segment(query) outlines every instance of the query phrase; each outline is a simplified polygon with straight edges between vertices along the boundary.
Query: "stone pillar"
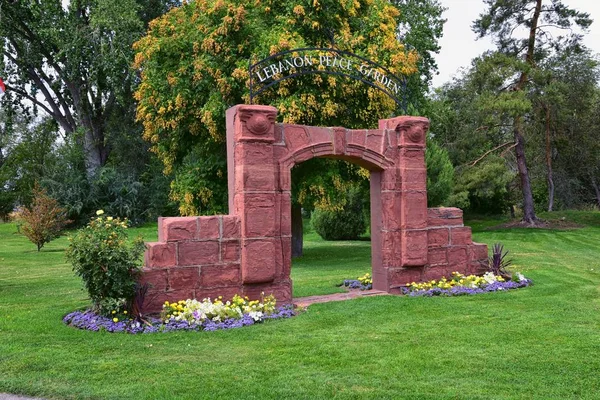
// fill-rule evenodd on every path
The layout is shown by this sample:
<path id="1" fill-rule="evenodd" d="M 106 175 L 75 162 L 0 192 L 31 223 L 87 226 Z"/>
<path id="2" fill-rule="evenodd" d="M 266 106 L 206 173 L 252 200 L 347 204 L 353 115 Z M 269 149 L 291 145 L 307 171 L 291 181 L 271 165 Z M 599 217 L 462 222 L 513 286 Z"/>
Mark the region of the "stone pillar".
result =
<path id="1" fill-rule="evenodd" d="M 275 122 L 277 111 L 275 107 L 254 105 L 239 105 L 227 110 L 228 167 L 229 184 L 230 213 L 241 216 L 241 275 L 243 284 L 266 284 L 274 281 L 280 268 L 277 263 L 281 258 L 281 228 L 280 219 L 281 197 L 277 190 L 278 186 L 273 150 L 275 139 Z"/>
<path id="2" fill-rule="evenodd" d="M 397 151 L 395 155 L 395 167 L 384 170 L 382 180 L 382 262 L 387 271 L 386 290 L 409 281 L 420 280 L 422 271 L 421 267 L 425 266 L 428 261 L 426 171 L 425 160 L 425 139 L 429 124 L 427 118 L 403 116 L 379 121 L 379 128 L 385 130 L 390 140 L 397 144 Z"/>

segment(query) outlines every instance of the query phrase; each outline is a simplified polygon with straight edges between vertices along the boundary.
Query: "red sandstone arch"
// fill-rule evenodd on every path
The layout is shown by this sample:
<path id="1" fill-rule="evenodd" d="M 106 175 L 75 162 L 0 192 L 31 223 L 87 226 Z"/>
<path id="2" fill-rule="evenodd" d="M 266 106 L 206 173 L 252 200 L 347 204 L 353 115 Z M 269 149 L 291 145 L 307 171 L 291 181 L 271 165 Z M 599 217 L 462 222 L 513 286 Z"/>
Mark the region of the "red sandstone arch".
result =
<path id="1" fill-rule="evenodd" d="M 424 155 L 428 119 L 420 117 L 398 117 L 379 121 L 379 129 L 349 130 L 341 127 L 327 128 L 275 123 L 277 110 L 270 106 L 240 105 L 227 110 L 229 216 L 159 218 L 159 242 L 148 244 L 142 280 L 151 284 L 148 308 L 157 311 L 164 301 L 219 296 L 230 297 L 237 293 L 257 298 L 261 292 L 273 293 L 280 302 L 288 303 L 292 300 L 291 265 L 291 167 L 315 157 L 331 157 L 344 159 L 364 166 L 371 172 L 371 228 L 373 288 L 393 293 L 406 282 L 436 279 L 455 271 L 466 273 L 480 273 L 487 261 L 487 245 L 472 243 L 470 227 L 463 227 L 462 211 L 455 208 L 427 209 L 426 174 Z"/>

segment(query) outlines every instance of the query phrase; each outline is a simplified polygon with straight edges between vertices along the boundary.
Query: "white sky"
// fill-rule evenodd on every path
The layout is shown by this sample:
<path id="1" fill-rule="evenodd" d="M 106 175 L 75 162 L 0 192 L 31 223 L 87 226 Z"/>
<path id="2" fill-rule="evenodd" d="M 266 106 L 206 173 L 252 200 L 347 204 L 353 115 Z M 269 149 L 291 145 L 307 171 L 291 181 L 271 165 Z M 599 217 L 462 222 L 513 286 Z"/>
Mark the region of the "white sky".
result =
<path id="1" fill-rule="evenodd" d="M 444 26 L 444 34 L 440 40 L 441 50 L 436 58 L 439 69 L 439 74 L 433 78 L 433 86 L 437 87 L 450 80 L 461 67 L 468 67 L 472 59 L 485 51 L 494 47 L 487 38 L 476 40 L 476 35 L 471 31 L 472 22 L 486 9 L 482 0 L 440 0 L 440 4 L 447 9 L 443 15 L 447 21 Z M 591 17 L 595 21 L 590 28 L 589 33 L 585 35 L 584 44 L 595 52 L 600 54 L 600 0 L 563 0 L 564 4 L 571 8 L 590 13 Z"/>

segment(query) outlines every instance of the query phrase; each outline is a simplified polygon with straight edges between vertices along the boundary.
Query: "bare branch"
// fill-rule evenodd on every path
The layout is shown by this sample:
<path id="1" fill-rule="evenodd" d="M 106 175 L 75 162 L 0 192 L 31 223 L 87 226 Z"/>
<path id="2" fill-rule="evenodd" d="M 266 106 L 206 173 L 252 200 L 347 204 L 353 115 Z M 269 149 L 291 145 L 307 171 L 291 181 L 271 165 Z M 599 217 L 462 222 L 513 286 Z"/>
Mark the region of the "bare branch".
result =
<path id="1" fill-rule="evenodd" d="M 500 145 L 486 152 L 480 157 L 476 160 L 469 164 L 469 166 L 473 167 L 474 166 L 480 161 L 488 155 L 493 152 L 503 147 L 508 145 L 513 144 L 513 146 L 517 144 L 512 141 L 511 142 L 507 142 Z"/>

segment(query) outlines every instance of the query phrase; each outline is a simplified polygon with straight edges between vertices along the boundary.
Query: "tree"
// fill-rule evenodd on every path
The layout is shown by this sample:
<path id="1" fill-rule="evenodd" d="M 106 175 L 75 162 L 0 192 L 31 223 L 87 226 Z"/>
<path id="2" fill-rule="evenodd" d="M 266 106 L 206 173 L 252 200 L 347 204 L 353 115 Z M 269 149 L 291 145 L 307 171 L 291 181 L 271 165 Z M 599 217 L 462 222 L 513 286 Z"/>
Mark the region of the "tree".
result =
<path id="1" fill-rule="evenodd" d="M 136 93 L 138 118 L 144 125 L 144 136 L 164 163 L 166 171 L 175 173 L 177 183 L 172 186 L 172 195 L 180 204 L 180 213 L 185 214 L 224 212 L 225 203 L 225 164 L 207 163 L 214 154 L 225 160 L 225 110 L 230 106 L 248 101 L 248 59 L 255 60 L 282 50 L 308 46 L 328 47 L 331 41 L 326 32 L 334 30 L 335 47 L 374 59 L 387 66 L 394 73 L 408 75 L 416 72 L 416 53 L 406 51 L 396 39 L 399 12 L 394 6 L 383 0 L 346 3 L 323 1 L 304 5 L 272 1 L 245 4 L 229 1 L 194 2 L 173 10 L 151 23 L 148 35 L 136 43 L 136 67 L 141 70 L 142 81 Z M 375 125 L 378 119 L 389 116 L 395 111 L 395 104 L 383 94 L 358 82 L 345 80 L 339 77 L 314 75 L 281 82 L 278 87 L 263 93 L 256 102 L 277 106 L 282 122 L 353 127 Z M 192 186 L 183 184 L 181 177 L 194 169 L 199 177 Z"/>
<path id="2" fill-rule="evenodd" d="M 453 189 L 454 168 L 451 162 L 447 151 L 436 143 L 432 138 L 428 138 L 425 159 L 427 170 L 427 198 L 428 206 L 434 207 L 439 206 L 445 203 L 451 194 Z"/>
<path id="3" fill-rule="evenodd" d="M 86 171 L 90 178 L 107 161 L 111 148 L 107 135 L 108 124 L 111 119 L 134 121 L 130 108 L 131 101 L 131 88 L 136 78 L 130 67 L 133 57 L 131 46 L 144 32 L 144 18 L 155 18 L 158 11 L 164 11 L 170 2 L 162 1 L 108 0 L 83 0 L 63 1 L 59 0 L 25 1 L 0 0 L 1 17 L 0 26 L 6 85 L 5 104 L 11 102 L 34 114 L 42 112 L 54 119 L 66 135 L 78 135 L 78 141 L 84 149 Z"/>
<path id="4" fill-rule="evenodd" d="M 400 9 L 399 27 L 398 32 L 399 40 L 409 48 L 417 52 L 419 56 L 417 63 L 418 73 L 408 76 L 409 102 L 416 110 L 421 110 L 427 101 L 426 96 L 429 90 L 433 76 L 437 73 L 438 67 L 434 55 L 440 52 L 440 47 L 438 42 L 442 35 L 445 21 L 442 17 L 444 9 L 438 0 L 396 0 L 392 2 Z"/>
<path id="5" fill-rule="evenodd" d="M 48 196 L 47 191 L 36 184 L 33 190 L 33 199 L 30 207 L 25 207 L 22 213 L 21 217 L 23 221 L 22 232 L 32 243 L 36 244 L 38 253 L 45 244 L 59 236 L 62 230 L 69 222 L 66 218 L 64 209 L 59 206 L 56 200 Z"/>
<path id="6" fill-rule="evenodd" d="M 587 13 L 578 12 L 566 6 L 559 0 L 553 0 L 549 4 L 541 0 L 483 0 L 488 8 L 473 24 L 473 30 L 481 37 L 490 36 L 498 48 L 498 52 L 506 56 L 505 63 L 517 68 L 517 73 L 512 79 L 508 80 L 502 90 L 519 93 L 528 91 L 531 76 L 540 61 L 555 49 L 559 49 L 567 45 L 576 47 L 582 36 L 572 32 L 573 25 L 586 29 L 592 22 Z M 514 147 L 523 198 L 523 222 L 534 225 L 537 220 L 535 213 L 529 173 L 526 160 L 524 130 L 523 125 L 527 110 L 523 110 L 512 117 L 512 128 L 514 139 Z M 554 29 L 562 32 L 555 37 L 548 29 Z M 519 35 L 521 29 L 525 30 L 524 36 Z"/>
<path id="7" fill-rule="evenodd" d="M 598 63 L 587 48 L 568 48 L 540 62 L 538 69 L 532 77 L 532 85 L 531 96 L 533 100 L 534 110 L 533 117 L 536 121 L 536 128 L 531 133 L 538 136 L 534 139 L 543 143 L 548 191 L 548 211 L 554 210 L 557 185 L 559 193 L 558 200 L 565 204 L 577 204 L 582 200 L 571 191 L 570 201 L 562 194 L 571 190 L 565 189 L 565 179 L 588 182 L 597 164 L 589 152 L 595 150 L 593 133 L 597 128 L 592 115 L 595 111 L 594 103 L 598 89 L 598 80 L 599 76 Z"/>

